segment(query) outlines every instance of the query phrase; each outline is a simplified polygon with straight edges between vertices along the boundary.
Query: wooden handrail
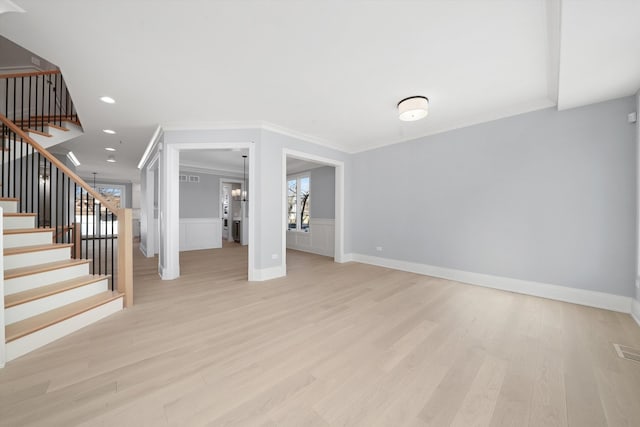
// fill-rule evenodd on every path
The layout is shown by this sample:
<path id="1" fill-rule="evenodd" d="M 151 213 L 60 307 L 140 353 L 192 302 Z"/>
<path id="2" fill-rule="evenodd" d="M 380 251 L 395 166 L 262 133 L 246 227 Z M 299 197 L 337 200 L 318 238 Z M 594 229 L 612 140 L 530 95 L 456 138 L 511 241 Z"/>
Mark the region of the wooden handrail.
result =
<path id="1" fill-rule="evenodd" d="M 91 195 L 103 205 L 116 214 L 119 208 L 115 207 L 100 194 L 91 187 L 81 178 L 72 171 L 63 163 L 26 134 L 26 133 L 5 116 L 0 113 L 0 122 L 6 125 L 9 129 L 22 138 L 22 140 L 30 145 L 43 156 L 69 177 L 73 181 L 84 189 L 87 193 Z"/>
<path id="2" fill-rule="evenodd" d="M 51 70 L 47 71 L 25 72 L 21 73 L 3 74 L 0 74 L 0 79 L 16 78 L 23 77 L 27 77 L 45 75 L 52 75 L 59 74 L 62 72 L 59 70 Z"/>

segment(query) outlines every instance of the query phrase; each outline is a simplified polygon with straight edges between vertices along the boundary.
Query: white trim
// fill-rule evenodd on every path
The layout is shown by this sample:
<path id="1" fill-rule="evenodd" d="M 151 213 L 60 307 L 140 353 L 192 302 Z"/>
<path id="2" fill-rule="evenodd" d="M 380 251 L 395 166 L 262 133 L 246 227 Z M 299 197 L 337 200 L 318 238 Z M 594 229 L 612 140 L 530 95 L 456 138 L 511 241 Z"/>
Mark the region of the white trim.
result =
<path id="1" fill-rule="evenodd" d="M 341 261 L 335 261 L 341 263 L 354 262 L 355 260 L 355 255 L 352 253 L 346 253 L 348 254 L 344 254 L 343 257 Z"/>
<path id="2" fill-rule="evenodd" d="M 281 189 L 282 193 L 281 206 L 281 224 L 282 232 L 281 236 L 282 244 L 281 250 L 282 256 L 282 268 L 286 276 L 286 235 L 288 227 L 287 214 L 287 157 L 319 163 L 326 165 L 335 167 L 335 220 L 334 261 L 342 264 L 344 257 L 344 162 L 337 160 L 311 154 L 306 152 L 283 148 L 282 152 Z"/>
<path id="3" fill-rule="evenodd" d="M 470 272 L 410 262 L 358 254 L 353 254 L 354 261 L 384 267 L 435 277 L 496 289 L 561 301 L 626 313 L 631 313 L 631 298 L 623 296 L 556 285 Z"/>
<path id="4" fill-rule="evenodd" d="M 161 277 L 165 280 L 170 280 L 179 277 L 179 216 L 178 212 L 179 188 L 179 152 L 187 150 L 244 149 L 249 149 L 249 166 L 248 187 L 256 190 L 256 175 L 255 142 L 204 142 L 170 143 L 164 143 L 164 161 L 171 166 L 171 174 L 163 179 L 163 175 L 169 175 L 165 172 L 161 174 L 159 182 L 164 189 L 160 202 L 159 223 L 162 224 L 162 210 L 174 209 L 170 218 L 165 219 L 165 234 L 175 234 L 176 238 L 166 242 L 167 245 L 164 262 L 171 262 L 172 268 L 161 263 L 163 259 L 162 254 L 159 258 L 159 270 Z M 255 240 L 255 215 L 251 214 L 255 212 L 255 197 L 249 197 L 248 236 L 248 275 L 249 281 L 256 280 L 255 253 L 256 249 Z M 172 203 L 167 203 L 169 198 Z"/>
<path id="5" fill-rule="evenodd" d="M 632 299 L 631 311 L 631 315 L 638 325 L 640 326 L 640 301 L 636 300 L 637 299 Z"/>
<path id="6" fill-rule="evenodd" d="M 5 328 L 5 322 L 4 303 L 5 293 L 4 274 L 0 274 L 0 368 L 5 367 L 6 357 Z M 4 255 L 3 239 L 0 239 L 0 272 L 4 273 L 4 265 L 3 261 L 4 259 L 3 253 Z M 0 235 L 3 235 L 3 221 L 0 221 Z M 3 218 L 3 209 L 0 205 L 0 218 Z"/>
<path id="7" fill-rule="evenodd" d="M 252 129 L 269 131 L 300 140 L 344 152 L 350 152 L 338 144 L 328 140 L 300 132 L 278 125 L 264 121 L 231 121 L 229 122 L 201 122 L 169 123 L 162 125 L 164 131 L 202 130 L 241 130 Z"/>
<path id="8" fill-rule="evenodd" d="M 153 149 L 158 142 L 163 133 L 162 126 L 158 125 L 155 130 L 137 166 L 138 169 L 142 169 L 147 161 Z"/>
<path id="9" fill-rule="evenodd" d="M 226 170 L 209 168 L 203 168 L 203 167 L 186 164 L 181 162 L 180 165 L 180 170 L 186 172 L 200 173 L 204 174 L 220 176 L 229 176 L 235 178 L 242 178 L 242 173 L 237 171 Z"/>
<path id="10" fill-rule="evenodd" d="M 253 280 L 249 281 L 264 281 L 282 277 L 286 275 L 286 266 L 282 265 L 263 269 L 255 269 Z"/>

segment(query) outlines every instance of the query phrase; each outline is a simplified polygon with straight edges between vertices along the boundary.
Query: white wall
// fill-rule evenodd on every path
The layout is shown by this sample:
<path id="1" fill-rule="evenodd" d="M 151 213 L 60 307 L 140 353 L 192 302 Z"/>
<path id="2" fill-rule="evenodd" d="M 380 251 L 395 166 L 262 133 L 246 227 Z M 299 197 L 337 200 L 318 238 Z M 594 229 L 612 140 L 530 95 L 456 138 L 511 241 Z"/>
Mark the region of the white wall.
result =
<path id="1" fill-rule="evenodd" d="M 632 314 L 639 325 L 640 323 L 640 89 L 636 94 L 635 98 L 636 102 L 636 121 L 635 125 L 636 151 L 636 196 L 637 200 L 636 213 L 636 269 L 635 292 L 635 297 L 632 303 Z"/>

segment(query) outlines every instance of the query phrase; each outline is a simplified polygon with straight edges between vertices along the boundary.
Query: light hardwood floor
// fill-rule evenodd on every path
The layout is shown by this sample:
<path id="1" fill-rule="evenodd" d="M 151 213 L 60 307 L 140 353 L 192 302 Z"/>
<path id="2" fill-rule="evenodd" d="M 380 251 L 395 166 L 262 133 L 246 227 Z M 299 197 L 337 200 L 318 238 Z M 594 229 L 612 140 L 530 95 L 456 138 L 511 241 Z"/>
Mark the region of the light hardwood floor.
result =
<path id="1" fill-rule="evenodd" d="M 442 426 L 500 425 L 505 426 L 610 426 L 640 425 L 640 364 L 617 358 L 611 342 L 640 348 L 640 329 L 628 315 L 489 289 L 355 263 L 335 264 L 329 258 L 289 251 L 289 277 L 260 283 L 246 282 L 246 249 L 230 245 L 223 249 L 184 253 L 181 257 L 182 278 L 164 282 L 157 278 L 157 259 L 145 259 L 135 250 L 135 306 L 8 364 L 0 373 L 0 425 L 31 425 L 176 426 L 214 425 L 275 426 L 331 426 L 335 425 Z"/>

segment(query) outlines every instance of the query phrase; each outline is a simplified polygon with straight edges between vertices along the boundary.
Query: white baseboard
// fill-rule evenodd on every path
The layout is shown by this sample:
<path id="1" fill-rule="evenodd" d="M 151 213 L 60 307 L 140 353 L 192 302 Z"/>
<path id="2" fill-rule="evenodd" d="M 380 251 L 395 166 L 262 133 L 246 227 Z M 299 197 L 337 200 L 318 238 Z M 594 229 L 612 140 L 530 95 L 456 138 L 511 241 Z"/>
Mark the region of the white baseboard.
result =
<path id="1" fill-rule="evenodd" d="M 336 259 L 335 262 L 342 263 L 351 262 L 355 261 L 355 255 L 352 253 L 345 253 L 342 258 L 343 259 Z"/>
<path id="2" fill-rule="evenodd" d="M 286 276 L 286 265 L 282 265 L 263 269 L 255 269 L 253 273 L 253 277 L 248 280 L 253 281 L 264 281 Z"/>
<path id="3" fill-rule="evenodd" d="M 639 326 L 640 326 L 640 301 L 636 300 L 637 299 L 632 299 L 631 315 Z"/>
<path id="4" fill-rule="evenodd" d="M 353 261 L 415 273 L 491 288 L 529 295 L 620 312 L 631 313 L 632 298 L 623 296 L 550 284 L 463 271 L 428 265 L 359 254 L 348 254 Z"/>
<path id="5" fill-rule="evenodd" d="M 141 241 L 139 245 L 139 249 L 144 256 L 147 257 L 147 251 L 146 247 L 142 241 Z"/>

